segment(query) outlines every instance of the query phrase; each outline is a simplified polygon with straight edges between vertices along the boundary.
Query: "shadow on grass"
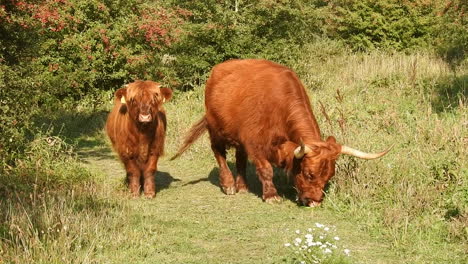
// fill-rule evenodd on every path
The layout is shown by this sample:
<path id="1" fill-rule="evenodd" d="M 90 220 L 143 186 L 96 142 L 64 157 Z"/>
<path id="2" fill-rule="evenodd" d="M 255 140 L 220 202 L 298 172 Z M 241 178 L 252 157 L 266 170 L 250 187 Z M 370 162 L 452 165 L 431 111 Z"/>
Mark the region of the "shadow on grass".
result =
<path id="1" fill-rule="evenodd" d="M 55 113 L 38 117 L 34 122 L 43 128 L 47 128 L 52 135 L 58 135 L 66 141 L 66 142 L 71 143 L 75 146 L 75 151 L 78 155 L 83 163 L 90 163 L 90 160 L 97 160 L 116 159 L 110 146 L 106 139 L 103 131 L 109 111 L 101 110 L 94 112 L 73 112 L 67 111 L 59 113 Z"/>
<path id="2" fill-rule="evenodd" d="M 34 123 L 38 125 L 41 128 L 47 128 L 52 135 L 59 135 L 71 143 L 74 143 L 78 149 L 92 148 L 103 145 L 105 144 L 104 137 L 98 135 L 102 131 L 108 115 L 108 111 L 100 110 L 102 111 L 90 112 L 77 112 L 67 111 L 56 113 L 44 114 L 35 118 Z"/>
<path id="3" fill-rule="evenodd" d="M 459 103 L 465 103 L 468 96 L 468 75 L 463 75 L 459 76 L 452 76 L 441 80 L 435 85 L 434 90 L 434 96 L 431 101 L 433 109 L 438 113 L 446 111 L 452 111 L 461 105 Z"/>
<path id="4" fill-rule="evenodd" d="M 288 182 L 286 175 L 282 169 L 274 168 L 274 176 L 273 181 L 279 195 L 283 197 L 292 201 L 295 201 L 296 196 L 296 192 L 293 186 L 293 184 Z M 249 162 L 247 166 L 246 180 L 250 192 L 254 194 L 261 199 L 262 196 L 262 185 L 256 174 L 255 170 L 255 166 Z M 197 184 L 201 182 L 209 182 L 214 185 L 218 187 L 221 192 L 221 187 L 219 181 L 219 167 L 214 167 L 209 174 L 207 178 L 203 178 L 191 181 L 183 185 L 192 185 Z M 228 162 L 228 165 L 235 178 L 236 172 L 235 163 L 231 162 Z"/>
<path id="5" fill-rule="evenodd" d="M 170 173 L 162 171 L 157 171 L 154 176 L 155 177 L 156 191 L 157 193 L 165 189 L 169 188 L 172 183 L 182 181 L 179 179 L 175 178 L 170 175 Z M 123 183 L 128 190 L 128 179 L 125 175 L 125 171 L 123 174 L 122 172 L 122 179 Z M 144 178 L 142 177 L 141 176 L 140 181 L 141 186 L 145 185 L 144 184 Z M 143 190 L 141 187 L 140 191 L 142 194 Z"/>
<path id="6" fill-rule="evenodd" d="M 155 177 L 156 187 L 156 191 L 159 192 L 162 190 L 169 188 L 172 183 L 175 182 L 181 181 L 182 180 L 172 177 L 169 173 L 161 171 L 157 171 Z"/>
<path id="7" fill-rule="evenodd" d="M 113 154 L 112 149 L 105 143 L 107 142 L 103 142 L 101 146 L 103 147 L 87 148 L 79 148 L 76 152 L 81 159 L 81 162 L 89 164 L 90 162 L 91 164 L 90 159 L 97 160 L 101 160 L 114 159 L 118 160 L 118 158 Z"/>

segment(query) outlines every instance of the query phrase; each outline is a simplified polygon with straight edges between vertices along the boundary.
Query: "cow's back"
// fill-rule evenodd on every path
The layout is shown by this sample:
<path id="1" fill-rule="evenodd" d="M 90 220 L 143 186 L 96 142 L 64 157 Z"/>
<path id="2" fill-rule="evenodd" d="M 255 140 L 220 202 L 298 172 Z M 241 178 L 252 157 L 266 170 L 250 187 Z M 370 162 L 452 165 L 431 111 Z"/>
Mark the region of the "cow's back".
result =
<path id="1" fill-rule="evenodd" d="M 301 83 L 294 72 L 283 66 L 269 61 L 268 60 L 232 60 L 215 66 L 207 83 L 205 95 L 206 117 L 210 128 L 219 130 L 222 135 L 234 141 L 244 144 L 269 144 L 277 138 L 287 138 L 288 123 L 295 109 L 299 109 L 297 114 L 305 116 L 305 119 L 312 117 L 309 100 Z"/>

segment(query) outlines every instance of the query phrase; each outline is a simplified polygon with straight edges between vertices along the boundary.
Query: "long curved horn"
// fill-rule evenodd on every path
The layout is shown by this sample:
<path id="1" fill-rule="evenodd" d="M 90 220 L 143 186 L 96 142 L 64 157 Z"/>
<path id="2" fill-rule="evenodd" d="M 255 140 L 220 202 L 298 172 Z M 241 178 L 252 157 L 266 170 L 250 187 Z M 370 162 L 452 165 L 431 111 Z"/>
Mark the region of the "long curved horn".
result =
<path id="1" fill-rule="evenodd" d="M 310 152 L 311 150 L 308 146 L 307 147 L 301 139 L 300 144 L 301 145 L 294 150 L 294 155 L 297 159 L 301 159 L 304 155 Z"/>
<path id="2" fill-rule="evenodd" d="M 366 153 L 356 149 L 343 145 L 342 145 L 341 149 L 341 153 L 351 155 L 360 158 L 369 160 L 374 159 L 380 158 L 381 157 L 388 153 L 393 147 L 393 144 L 391 147 L 384 151 L 379 153 Z"/>

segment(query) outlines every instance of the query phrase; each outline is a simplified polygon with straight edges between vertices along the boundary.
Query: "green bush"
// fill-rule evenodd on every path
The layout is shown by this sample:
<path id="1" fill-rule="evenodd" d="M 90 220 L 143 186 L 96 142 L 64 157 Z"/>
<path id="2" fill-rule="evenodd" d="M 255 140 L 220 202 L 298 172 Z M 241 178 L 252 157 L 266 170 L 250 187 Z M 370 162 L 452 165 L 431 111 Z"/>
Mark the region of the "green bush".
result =
<path id="1" fill-rule="evenodd" d="M 37 112 L 38 106 L 38 102 L 37 98 L 41 96 L 36 83 L 32 78 L 22 77 L 24 71 L 16 67 L 10 67 L 0 64 L 0 134 L 2 135 L 0 138 L 0 168 L 11 162 L 15 157 L 24 152 L 25 145 L 28 141 L 27 137 L 29 129 L 33 127 L 32 116 Z"/>
<path id="2" fill-rule="evenodd" d="M 329 36 L 333 38 L 341 39 L 348 44 L 355 50 L 383 49 L 400 50 L 423 47 L 427 47 L 430 42 L 432 30 L 435 22 L 435 13 L 438 9 L 438 1 L 433 2 L 416 0 L 417 1 L 404 1 L 382 0 L 378 1 L 366 0 L 362 1 L 358 0 L 331 0 L 327 3 L 331 13 L 327 29 Z"/>
<path id="3" fill-rule="evenodd" d="M 204 82 L 206 75 L 212 66 L 223 61 L 235 58 L 264 58 L 287 64 L 301 56 L 300 50 L 304 44 L 312 41 L 317 36 L 323 35 L 322 18 L 321 9 L 316 7 L 314 1 L 297 0 L 275 1 L 258 0 L 252 1 L 194 1 L 185 0 L 177 2 L 180 7 L 192 11 L 188 25 L 188 33 L 184 39 L 173 46 L 172 53 L 175 59 L 173 64 L 178 82 L 189 88 Z"/>
<path id="4" fill-rule="evenodd" d="M 466 17 L 467 7 L 468 5 L 466 1 L 462 1 L 449 1 L 445 8 L 438 13 L 438 22 L 435 31 L 435 46 L 439 55 L 448 63 L 453 71 L 456 71 L 456 68 L 463 64 L 466 60 L 468 48 L 468 21 Z"/>

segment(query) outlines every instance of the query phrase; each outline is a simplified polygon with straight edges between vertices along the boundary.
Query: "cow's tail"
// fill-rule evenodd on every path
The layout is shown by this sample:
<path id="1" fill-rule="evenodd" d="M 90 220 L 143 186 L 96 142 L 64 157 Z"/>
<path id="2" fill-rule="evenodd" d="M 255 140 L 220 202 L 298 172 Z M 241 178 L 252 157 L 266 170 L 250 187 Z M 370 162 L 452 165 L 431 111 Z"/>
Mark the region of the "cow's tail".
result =
<path id="1" fill-rule="evenodd" d="M 198 122 L 193 125 L 184 140 L 183 144 L 179 149 L 177 153 L 172 157 L 171 156 L 170 160 L 173 160 L 177 158 L 184 152 L 201 136 L 207 131 L 207 122 L 205 116 L 203 116 Z"/>

